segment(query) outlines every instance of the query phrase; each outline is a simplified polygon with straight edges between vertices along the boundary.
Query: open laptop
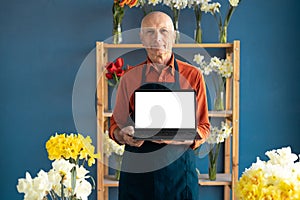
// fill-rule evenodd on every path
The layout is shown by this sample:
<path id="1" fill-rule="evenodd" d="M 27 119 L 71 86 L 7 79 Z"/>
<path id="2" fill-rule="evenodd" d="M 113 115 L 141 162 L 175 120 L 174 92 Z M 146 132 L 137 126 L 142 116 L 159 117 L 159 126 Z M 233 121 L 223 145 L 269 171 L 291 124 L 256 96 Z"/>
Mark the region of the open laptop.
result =
<path id="1" fill-rule="evenodd" d="M 194 90 L 177 90 L 173 91 L 169 90 L 153 90 L 141 89 L 135 91 L 134 101 L 135 105 L 134 117 L 135 121 L 134 127 L 135 127 L 134 139 L 141 140 L 194 140 L 195 138 L 200 139 L 197 133 L 195 92 Z"/>

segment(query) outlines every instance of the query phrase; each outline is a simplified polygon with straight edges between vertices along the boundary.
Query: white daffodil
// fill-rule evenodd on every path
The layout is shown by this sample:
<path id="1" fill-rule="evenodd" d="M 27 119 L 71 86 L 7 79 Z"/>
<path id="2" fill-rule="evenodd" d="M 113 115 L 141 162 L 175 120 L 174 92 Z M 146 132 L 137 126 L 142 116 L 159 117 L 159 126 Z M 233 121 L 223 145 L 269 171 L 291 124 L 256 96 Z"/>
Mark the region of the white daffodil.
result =
<path id="1" fill-rule="evenodd" d="M 154 6 L 162 2 L 162 0 L 148 0 L 148 4 L 151 5 L 152 4 Z"/>
<path id="2" fill-rule="evenodd" d="M 58 159 L 60 160 L 55 160 L 52 164 L 54 170 L 60 173 L 61 176 L 63 176 L 69 173 L 70 173 L 71 169 L 76 165 L 74 164 L 73 164 L 68 161 L 63 159 Z"/>
<path id="3" fill-rule="evenodd" d="M 205 57 L 200 54 L 195 54 L 194 57 L 193 61 L 197 63 L 199 65 L 201 65 L 204 59 L 204 58 Z"/>
<path id="4" fill-rule="evenodd" d="M 104 134 L 104 138 L 103 136 L 104 141 L 104 145 L 103 150 L 104 150 L 104 154 L 108 157 L 113 153 L 117 154 L 118 155 L 123 155 L 124 151 L 125 145 L 120 145 L 113 140 L 109 138 L 108 133 L 108 132 L 107 130 Z"/>
<path id="5" fill-rule="evenodd" d="M 82 200 L 88 200 L 88 196 L 91 194 L 92 188 L 91 184 L 87 181 L 84 179 L 81 180 L 76 182 L 76 186 L 75 191 L 76 197 Z"/>
<path id="6" fill-rule="evenodd" d="M 31 176 L 29 172 L 26 172 L 25 179 L 23 178 L 18 179 L 18 182 L 17 189 L 19 193 L 26 193 L 31 187 L 32 189 L 32 180 Z"/>
<path id="7" fill-rule="evenodd" d="M 238 6 L 239 2 L 239 0 L 229 0 L 230 5 L 234 7 Z"/>
<path id="8" fill-rule="evenodd" d="M 232 127 L 230 127 L 227 123 L 223 122 L 221 122 L 221 128 L 219 129 L 218 127 L 214 126 L 211 127 L 210 134 L 206 141 L 209 144 L 216 144 L 221 143 L 225 141 L 225 139 L 229 137 L 232 131 Z"/>
<path id="9" fill-rule="evenodd" d="M 77 175 L 76 179 L 82 179 L 87 178 L 90 176 L 85 176 L 90 172 L 87 170 L 82 166 L 78 167 L 80 166 L 76 166 L 76 175 Z"/>

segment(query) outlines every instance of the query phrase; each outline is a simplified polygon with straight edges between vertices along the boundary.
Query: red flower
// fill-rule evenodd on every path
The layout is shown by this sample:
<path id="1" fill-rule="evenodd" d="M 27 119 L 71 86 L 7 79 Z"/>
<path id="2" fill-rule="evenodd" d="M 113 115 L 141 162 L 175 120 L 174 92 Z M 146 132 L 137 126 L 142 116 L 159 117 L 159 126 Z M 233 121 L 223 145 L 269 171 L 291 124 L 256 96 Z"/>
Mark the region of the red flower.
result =
<path id="1" fill-rule="evenodd" d="M 124 7 L 124 5 L 127 5 L 131 8 L 137 4 L 138 0 L 120 0 L 122 1 L 118 4 L 122 7 Z"/>
<path id="2" fill-rule="evenodd" d="M 106 78 L 110 80 L 113 79 L 116 83 L 119 82 L 120 77 L 126 72 L 122 69 L 124 62 L 123 58 L 119 57 L 121 58 L 117 58 L 115 62 L 108 62 L 106 66 L 105 67 L 107 71 L 106 75 L 105 73 Z M 108 82 L 112 84 L 114 83 Z"/>
<path id="3" fill-rule="evenodd" d="M 122 68 L 122 67 L 124 63 L 124 62 L 123 58 L 120 57 L 116 59 L 115 64 L 116 68 Z"/>

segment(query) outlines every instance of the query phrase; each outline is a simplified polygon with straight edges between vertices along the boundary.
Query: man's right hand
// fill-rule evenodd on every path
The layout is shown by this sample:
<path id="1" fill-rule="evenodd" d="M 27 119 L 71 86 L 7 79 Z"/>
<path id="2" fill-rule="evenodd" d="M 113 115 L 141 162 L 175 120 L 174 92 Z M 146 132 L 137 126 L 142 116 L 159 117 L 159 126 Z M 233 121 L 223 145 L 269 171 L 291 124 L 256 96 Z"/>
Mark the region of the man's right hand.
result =
<path id="1" fill-rule="evenodd" d="M 121 129 L 117 128 L 114 132 L 114 136 L 117 141 L 122 144 L 127 144 L 131 146 L 139 147 L 145 142 L 141 140 L 137 140 L 133 139 L 134 131 L 134 127 L 132 126 L 128 126 Z"/>

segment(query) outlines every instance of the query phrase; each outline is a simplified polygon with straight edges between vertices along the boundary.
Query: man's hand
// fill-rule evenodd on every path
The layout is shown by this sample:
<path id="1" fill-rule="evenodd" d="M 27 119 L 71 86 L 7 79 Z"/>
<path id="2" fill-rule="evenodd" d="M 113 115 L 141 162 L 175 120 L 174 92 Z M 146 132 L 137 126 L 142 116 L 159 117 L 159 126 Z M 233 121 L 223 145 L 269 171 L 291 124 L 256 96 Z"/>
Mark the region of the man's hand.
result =
<path id="1" fill-rule="evenodd" d="M 114 132 L 114 136 L 117 141 L 122 144 L 127 144 L 131 146 L 139 147 L 145 142 L 141 140 L 137 140 L 133 139 L 134 131 L 134 127 L 132 126 L 128 126 L 121 129 L 116 129 Z"/>

